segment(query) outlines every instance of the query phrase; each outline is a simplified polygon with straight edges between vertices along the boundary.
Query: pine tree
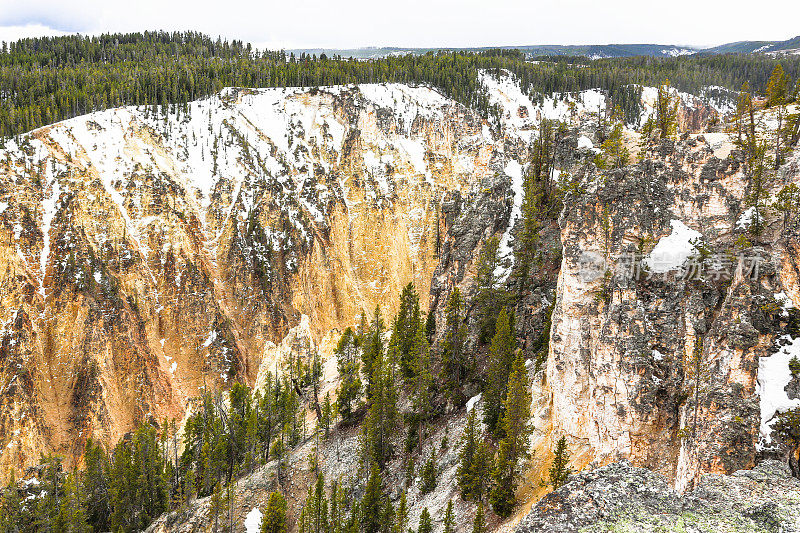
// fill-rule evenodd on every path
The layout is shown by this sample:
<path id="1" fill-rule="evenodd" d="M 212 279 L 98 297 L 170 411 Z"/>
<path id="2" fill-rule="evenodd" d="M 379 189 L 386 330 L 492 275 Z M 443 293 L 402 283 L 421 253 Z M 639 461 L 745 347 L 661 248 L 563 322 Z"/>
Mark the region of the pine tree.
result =
<path id="1" fill-rule="evenodd" d="M 420 494 L 426 494 L 431 492 L 436 488 L 437 478 L 436 453 L 435 448 L 432 448 L 430 457 L 428 459 L 424 464 L 421 473 L 421 479 Z"/>
<path id="2" fill-rule="evenodd" d="M 452 500 L 448 500 L 448 504 L 446 510 L 443 522 L 443 533 L 456 533 L 454 521 L 453 508 Z"/>
<path id="3" fill-rule="evenodd" d="M 337 409 L 345 423 L 351 421 L 356 409 L 356 404 L 361 394 L 362 383 L 360 376 L 360 363 L 358 358 L 359 340 L 352 329 L 348 327 L 344 332 L 335 350 L 340 383 L 336 404 Z"/>
<path id="4" fill-rule="evenodd" d="M 109 463 L 107 455 L 100 444 L 88 439 L 85 447 L 84 460 L 85 467 L 81 477 L 82 481 L 83 491 L 86 496 L 87 520 L 95 531 L 109 531 L 108 519 L 111 512 L 109 501 Z"/>
<path id="5" fill-rule="evenodd" d="M 472 533 L 486 533 L 485 514 L 483 504 L 479 502 L 475 516 L 474 520 L 473 525 Z"/>
<path id="6" fill-rule="evenodd" d="M 555 165 L 556 122 L 548 119 L 543 119 L 540 121 L 538 134 L 532 144 L 531 173 L 532 177 L 542 194 L 542 200 L 543 204 L 547 205 L 551 202 L 554 188 L 553 183 L 553 173 Z"/>
<path id="7" fill-rule="evenodd" d="M 611 132 L 607 138 L 601 145 L 601 153 L 595 157 L 595 163 L 598 168 L 603 169 L 616 169 L 621 168 L 628 164 L 630 154 L 624 143 L 623 132 L 623 124 L 621 121 L 621 111 L 617 107 L 612 117 L 616 120 Z"/>
<path id="8" fill-rule="evenodd" d="M 324 477 L 321 473 L 317 475 L 315 484 L 309 488 L 309 494 L 303 506 L 299 522 L 299 529 L 300 533 L 323 533 L 329 531 L 328 510 L 328 503 L 325 492 L 324 485 Z"/>
<path id="9" fill-rule="evenodd" d="M 520 462 L 529 457 L 528 447 L 529 439 L 532 429 L 529 422 L 531 401 L 530 380 L 521 353 L 514 360 L 512 372 L 508 380 L 508 389 L 504 404 L 502 421 L 503 437 L 499 446 L 498 459 L 493 476 L 494 484 L 490 498 L 494 511 L 501 516 L 508 516 L 516 503 L 515 492 L 520 476 Z"/>
<path id="10" fill-rule="evenodd" d="M 478 426 L 476 408 L 470 411 L 461 439 L 461 448 L 459 454 L 459 464 L 456 475 L 461 494 L 464 499 L 481 501 L 488 485 L 488 480 L 491 473 L 491 453 L 487 444 L 482 437 Z"/>
<path id="11" fill-rule="evenodd" d="M 516 498 L 515 494 L 517 482 L 516 475 L 516 467 L 512 458 L 508 456 L 509 450 L 507 446 L 500 446 L 494 468 L 492 472 L 493 486 L 490 492 L 489 499 L 493 510 L 497 515 L 505 518 L 510 515 L 516 503 Z"/>
<path id="12" fill-rule="evenodd" d="M 532 429 L 530 425 L 530 408 L 532 400 L 530 378 L 520 351 L 515 360 L 508 382 L 508 389 L 504 404 L 502 423 L 504 437 L 500 444 L 501 448 L 505 447 L 507 456 L 514 466 L 520 461 L 528 458 L 528 445 Z"/>
<path id="13" fill-rule="evenodd" d="M 330 399 L 329 393 L 326 393 L 323 403 L 322 410 L 323 417 L 322 418 L 321 424 L 325 431 L 325 438 L 328 438 L 330 434 L 330 427 L 332 423 L 335 416 L 334 407 Z"/>
<path id="14" fill-rule="evenodd" d="M 415 377 L 414 382 L 414 396 L 412 400 L 414 411 L 420 421 L 424 421 L 431 416 L 433 412 L 432 403 L 433 396 L 432 392 L 433 382 L 431 367 L 430 348 L 424 332 L 424 327 L 422 323 L 418 323 L 417 329 L 411 351 L 415 364 L 414 373 Z"/>
<path id="15" fill-rule="evenodd" d="M 384 502 L 385 498 L 382 485 L 382 480 L 377 463 L 372 463 L 370 476 L 367 483 L 360 507 L 362 514 L 362 526 L 364 533 L 379 533 L 381 529 L 381 511 L 384 506 Z"/>
<path id="16" fill-rule="evenodd" d="M 54 531 L 61 508 L 61 500 L 63 496 L 63 486 L 62 461 L 60 457 L 49 455 L 41 458 L 44 468 L 39 480 L 42 491 L 39 498 L 34 502 L 34 521 L 35 531 Z"/>
<path id="17" fill-rule="evenodd" d="M 88 523 L 85 508 L 85 502 L 79 486 L 74 474 L 68 474 L 64 480 L 63 489 L 63 496 L 60 503 L 60 507 L 54 530 L 55 533 L 88 533 L 92 530 Z"/>
<path id="18" fill-rule="evenodd" d="M 488 342 L 494 334 L 497 314 L 503 304 L 504 296 L 498 287 L 499 281 L 497 269 L 501 262 L 499 255 L 499 239 L 496 235 L 486 241 L 479 256 L 476 277 L 476 293 L 473 299 L 473 306 L 478 327 L 479 340 L 484 343 Z"/>
<path id="19" fill-rule="evenodd" d="M 399 425 L 399 413 L 397 405 L 396 376 L 396 352 L 395 339 L 392 338 L 386 357 L 381 356 L 374 363 L 373 393 L 369 403 L 368 412 L 363 428 L 363 439 L 367 460 L 376 462 L 382 468 L 393 453 L 392 438 Z"/>
<path id="20" fill-rule="evenodd" d="M 677 94 L 674 95 L 669 80 L 665 80 L 658 88 L 654 112 L 653 116 L 649 117 L 642 129 L 642 134 L 644 139 L 669 139 L 675 136 L 677 129 L 677 121 L 678 107 L 680 100 Z"/>
<path id="21" fill-rule="evenodd" d="M 767 83 L 766 94 L 767 99 L 766 103 L 767 107 L 779 106 L 784 105 L 789 95 L 789 80 L 781 64 L 779 62 L 775 67 Z"/>
<path id="22" fill-rule="evenodd" d="M 436 323 L 435 314 L 432 309 L 426 314 L 425 326 L 426 336 L 429 342 L 432 342 L 436 332 Z"/>
<path id="23" fill-rule="evenodd" d="M 498 437 L 501 433 L 499 423 L 507 388 L 508 380 L 513 362 L 516 349 L 516 339 L 514 334 L 513 317 L 503 307 L 497 318 L 496 331 L 491 343 L 489 353 L 487 380 L 483 396 L 484 404 L 483 414 L 485 423 L 492 434 Z"/>
<path id="24" fill-rule="evenodd" d="M 800 211 L 800 189 L 795 183 L 789 183 L 780 190 L 773 205 L 776 210 L 782 214 L 783 220 L 783 225 L 785 230 L 788 226 L 793 226 L 793 220 Z"/>
<path id="25" fill-rule="evenodd" d="M 363 343 L 362 354 L 362 358 L 363 372 L 367 379 L 366 394 L 368 400 L 370 400 L 375 390 L 375 383 L 379 378 L 380 374 L 381 362 L 384 356 L 383 334 L 384 328 L 384 323 L 380 312 L 380 308 L 376 306 L 373 320 Z"/>
<path id="26" fill-rule="evenodd" d="M 774 167 L 776 170 L 782 165 L 782 153 L 781 142 L 783 134 L 784 122 L 786 111 L 786 105 L 789 94 L 789 80 L 784 71 L 781 64 L 777 64 L 772 74 L 769 79 L 766 92 L 767 98 L 767 107 L 772 107 L 776 108 L 776 117 L 778 121 L 777 127 L 775 133 L 775 146 Z"/>
<path id="27" fill-rule="evenodd" d="M 555 457 L 549 471 L 549 484 L 555 490 L 564 485 L 572 471 L 567 465 L 570 457 L 567 447 L 566 437 L 562 436 L 558 441 L 554 453 Z"/>
<path id="28" fill-rule="evenodd" d="M 31 514 L 23 505 L 22 500 L 19 494 L 14 471 L 12 470 L 8 486 L 4 490 L 0 498 L 0 531 L 11 533 L 21 533 L 33 530 L 32 518 Z"/>
<path id="29" fill-rule="evenodd" d="M 448 298 L 445 312 L 446 318 L 444 336 L 441 345 L 441 352 L 442 368 L 439 380 L 445 392 L 456 407 L 461 407 L 466 399 L 461 389 L 469 368 L 468 360 L 465 347 L 467 334 L 467 330 L 463 317 L 463 303 L 459 289 L 456 286 Z"/>
<path id="30" fill-rule="evenodd" d="M 422 511 L 420 517 L 417 533 L 432 533 L 433 529 L 431 518 L 427 506 Z"/>
<path id="31" fill-rule="evenodd" d="M 656 105 L 656 124 L 657 130 L 661 139 L 671 138 L 675 135 L 677 127 L 677 115 L 679 100 L 678 96 L 672 94 L 669 80 L 666 80 L 658 89 Z"/>
<path id="32" fill-rule="evenodd" d="M 286 521 L 287 504 L 281 492 L 273 491 L 270 495 L 262 518 L 261 533 L 287 533 L 287 519 Z"/>
<path id="33" fill-rule="evenodd" d="M 523 198 L 521 208 L 522 217 L 520 231 L 517 238 L 519 243 L 515 252 L 515 262 L 513 276 L 518 282 L 520 295 L 527 289 L 530 276 L 534 267 L 539 261 L 540 253 L 538 245 L 540 239 L 539 234 L 542 215 L 540 207 L 542 203 L 542 193 L 541 186 L 535 178 L 534 172 L 529 171 L 524 175 L 523 188 Z"/>
<path id="34" fill-rule="evenodd" d="M 341 484 L 334 480 L 331 485 L 330 508 L 330 533 L 341 533 L 345 530 L 346 518 L 347 496 L 344 489 Z"/>
<path id="35" fill-rule="evenodd" d="M 418 328 L 421 321 L 419 297 L 412 283 L 408 283 L 401 292 L 399 310 L 393 326 L 393 333 L 396 337 L 397 347 L 400 354 L 400 365 L 403 375 L 407 379 L 412 379 L 415 375 L 416 363 L 412 352 Z"/>
<path id="36" fill-rule="evenodd" d="M 403 490 L 396 511 L 394 525 L 394 533 L 406 533 L 408 522 L 408 513 L 406 492 Z"/>

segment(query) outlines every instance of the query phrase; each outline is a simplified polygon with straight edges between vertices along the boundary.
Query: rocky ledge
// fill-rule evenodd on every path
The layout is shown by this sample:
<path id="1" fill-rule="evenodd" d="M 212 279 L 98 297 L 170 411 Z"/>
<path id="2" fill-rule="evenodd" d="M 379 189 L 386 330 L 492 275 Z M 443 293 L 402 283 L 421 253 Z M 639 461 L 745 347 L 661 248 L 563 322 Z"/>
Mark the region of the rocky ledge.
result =
<path id="1" fill-rule="evenodd" d="M 647 469 L 635 467 L 625 461 L 573 475 L 567 484 L 543 498 L 517 528 L 514 533 L 623 532 L 795 532 L 800 531 L 800 480 L 792 477 L 787 466 L 779 461 L 765 460 L 751 470 L 741 470 L 729 475 L 705 475 L 693 491 L 680 495 L 671 488 L 666 478 Z"/>

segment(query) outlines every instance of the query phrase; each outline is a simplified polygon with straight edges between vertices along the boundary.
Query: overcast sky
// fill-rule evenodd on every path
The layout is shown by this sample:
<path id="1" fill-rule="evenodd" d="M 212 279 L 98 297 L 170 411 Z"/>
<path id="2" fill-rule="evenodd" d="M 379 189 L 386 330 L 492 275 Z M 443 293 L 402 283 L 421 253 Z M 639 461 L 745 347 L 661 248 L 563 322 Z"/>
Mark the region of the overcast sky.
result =
<path id="1" fill-rule="evenodd" d="M 651 43 L 708 46 L 739 40 L 783 40 L 800 34 L 800 0 L 772 0 L 761 4 L 739 0 L 662 0 L 663 12 L 654 13 L 652 0 L 400 0 L 390 2 L 367 0 L 129 0 L 124 2 L 109 0 L 0 0 L 0 40 L 11 41 L 25 36 L 138 31 L 150 29 L 181 30 L 191 29 L 231 39 L 240 39 L 260 47 L 283 48 L 390 46 L 421 47 L 564 44 Z"/>

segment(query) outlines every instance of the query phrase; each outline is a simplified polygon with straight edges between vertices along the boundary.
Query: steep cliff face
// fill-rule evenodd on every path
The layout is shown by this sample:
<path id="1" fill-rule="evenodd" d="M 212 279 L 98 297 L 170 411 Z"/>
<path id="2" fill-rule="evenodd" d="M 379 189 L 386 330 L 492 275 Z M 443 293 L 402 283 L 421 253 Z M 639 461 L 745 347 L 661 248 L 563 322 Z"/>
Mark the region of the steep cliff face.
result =
<path id="1" fill-rule="evenodd" d="M 95 113 L 38 130 L 8 143 L 0 153 L 0 248 L 2 399 L 0 409 L 3 473 L 36 461 L 43 450 L 78 458 L 88 437 L 113 443 L 143 419 L 182 418 L 187 404 L 203 388 L 220 388 L 237 377 L 253 384 L 260 366 L 279 353 L 272 348 L 306 315 L 315 340 L 356 321 L 362 310 L 372 311 L 376 305 L 392 316 L 400 288 L 412 280 L 424 294 L 437 264 L 444 195 L 469 189 L 504 167 L 503 145 L 479 118 L 430 89 L 393 85 L 319 90 L 225 90 L 221 95 L 164 113 L 148 108 L 125 108 Z"/>
<path id="2" fill-rule="evenodd" d="M 772 213 L 759 239 L 749 236 L 743 156 L 719 133 L 689 135 L 653 148 L 634 165 L 601 175 L 592 164 L 599 111 L 608 104 L 598 91 L 531 101 L 510 76 L 481 76 L 495 109 L 489 122 L 427 88 L 398 85 L 268 90 L 233 89 L 177 109 L 125 108 L 96 113 L 31 132 L 0 150 L 0 451 L 0 475 L 37 461 L 41 451 L 54 451 L 78 462 L 87 437 L 114 443 L 144 419 L 183 418 L 200 391 L 221 389 L 237 378 L 255 386 L 289 354 L 307 356 L 316 349 L 326 358 L 324 392 L 337 386 L 331 347 L 342 329 L 377 308 L 393 317 L 401 288 L 412 280 L 441 325 L 447 296 L 457 285 L 468 299 L 472 296 L 478 251 L 491 235 L 501 239 L 500 283 L 517 292 L 510 273 L 515 257 L 529 144 L 544 117 L 566 123 L 556 154 L 558 172 L 576 179 L 559 221 L 544 221 L 540 237 L 544 260 L 534 279 L 518 296 L 516 332 L 527 357 L 549 331 L 547 367 L 534 374 L 534 457 L 519 496 L 529 505 L 542 494 L 539 485 L 555 437 L 567 435 L 576 468 L 624 459 L 666 475 L 679 491 L 694 485 L 705 473 L 726 473 L 751 466 L 768 442 L 774 410 L 800 400 L 768 393 L 784 375 L 795 339 L 783 336 L 787 308 L 800 301 L 797 241 Z M 330 478 L 358 471 L 356 430 L 323 444 L 321 467 Z M 424 505 L 439 514 L 455 489 L 456 452 L 452 448 L 438 455 L 444 487 L 429 495 L 410 493 L 411 514 L 416 518 Z M 682 95 L 679 116 L 683 130 L 702 131 L 719 116 L 708 100 Z M 262 503 L 274 482 L 269 465 L 241 483 L 240 518 Z M 310 480 L 309 442 L 292 453 L 294 494 L 301 499 Z M 431 430 L 439 443 L 447 426 L 452 443 L 462 431 L 465 413 L 457 413 Z M 800 178 L 796 153 L 768 192 Z M 190 531 L 204 528 L 209 502 L 194 502 Z M 159 520 L 154 530 L 171 531 L 187 514 Z M 644 89 L 642 120 L 652 113 L 653 89 Z M 399 460 L 386 475 L 400 487 Z M 628 127 L 624 140 L 633 147 L 639 134 Z"/>
<path id="3" fill-rule="evenodd" d="M 607 175 L 589 175 L 584 181 L 586 191 L 572 196 L 561 218 L 561 240 L 564 245 L 546 375 L 551 397 L 553 430 L 569 437 L 586 461 L 601 464 L 624 458 L 668 476 L 680 491 L 696 483 L 702 473 L 726 473 L 753 466 L 759 447 L 762 411 L 757 390 L 760 360 L 774 352 L 772 346 L 786 324 L 775 300 L 780 293 L 797 302 L 796 238 L 783 234 L 780 218 L 772 215 L 763 234 L 755 240 L 745 232 L 749 221 L 743 201 L 747 184 L 743 170 L 743 155 L 711 136 L 687 136 L 677 143 L 666 142 L 649 153 L 642 163 Z M 792 165 L 787 165 L 770 192 L 799 177 Z"/>

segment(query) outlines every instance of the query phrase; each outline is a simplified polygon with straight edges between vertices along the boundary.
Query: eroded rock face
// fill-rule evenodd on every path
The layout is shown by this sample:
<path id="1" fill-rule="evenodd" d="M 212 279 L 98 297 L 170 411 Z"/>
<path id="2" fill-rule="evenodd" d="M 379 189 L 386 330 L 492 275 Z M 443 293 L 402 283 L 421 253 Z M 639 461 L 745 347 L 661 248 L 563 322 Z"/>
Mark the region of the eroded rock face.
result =
<path id="1" fill-rule="evenodd" d="M 445 199 L 463 194 L 503 169 L 507 159 L 503 145 L 479 117 L 428 88 L 377 85 L 323 90 L 231 90 L 166 114 L 149 108 L 124 108 L 95 113 L 36 130 L 0 150 L 0 352 L 2 396 L 0 401 L 1 473 L 36 462 L 43 450 L 78 459 L 89 436 L 112 444 L 144 419 L 182 418 L 189 400 L 203 388 L 222 389 L 237 378 L 254 384 L 260 366 L 270 367 L 286 334 L 307 316 L 303 331 L 317 342 L 379 306 L 388 317 L 394 314 L 400 289 L 412 280 L 425 295 L 439 257 L 440 235 L 446 231 Z"/>
<path id="2" fill-rule="evenodd" d="M 759 442 L 760 414 L 757 381 L 759 358 L 773 353 L 772 344 L 781 332 L 781 317 L 767 306 L 781 290 L 797 301 L 795 242 L 781 234 L 780 223 L 773 219 L 755 245 L 734 245 L 744 231 L 741 219 L 746 184 L 740 152 L 731 151 L 725 160 L 718 159 L 705 137 L 686 137 L 677 143 L 665 142 L 650 152 L 642 163 L 604 176 L 586 176 L 584 191 L 569 198 L 561 219 L 561 237 L 564 248 L 553 321 L 546 379 L 552 391 L 554 433 L 567 435 L 584 461 L 602 464 L 624 458 L 668 476 L 681 491 L 698 481 L 702 473 L 726 473 L 753 466 Z"/>
<path id="3" fill-rule="evenodd" d="M 766 460 L 751 470 L 742 470 L 729 475 L 704 475 L 696 489 L 683 495 L 676 493 L 666 478 L 647 469 L 634 467 L 627 461 L 613 463 L 590 472 L 584 472 L 571 476 L 567 484 L 543 498 L 514 531 L 518 533 L 552 533 L 616 531 L 664 532 L 679 531 L 717 532 L 721 531 L 784 532 L 800 531 L 800 504 L 797 497 L 800 492 L 800 481 L 792 477 L 785 463 Z"/>

